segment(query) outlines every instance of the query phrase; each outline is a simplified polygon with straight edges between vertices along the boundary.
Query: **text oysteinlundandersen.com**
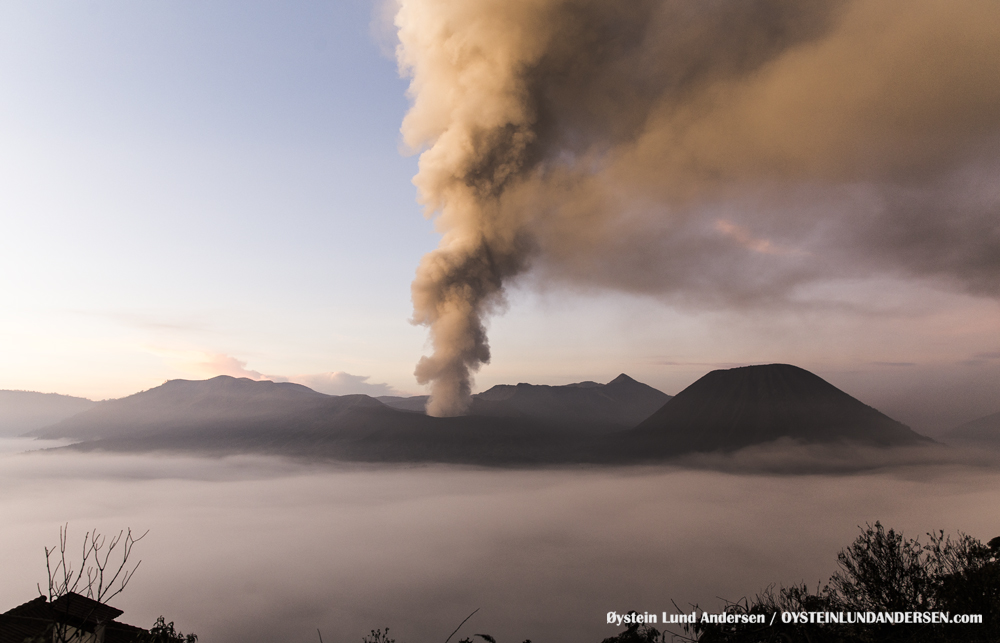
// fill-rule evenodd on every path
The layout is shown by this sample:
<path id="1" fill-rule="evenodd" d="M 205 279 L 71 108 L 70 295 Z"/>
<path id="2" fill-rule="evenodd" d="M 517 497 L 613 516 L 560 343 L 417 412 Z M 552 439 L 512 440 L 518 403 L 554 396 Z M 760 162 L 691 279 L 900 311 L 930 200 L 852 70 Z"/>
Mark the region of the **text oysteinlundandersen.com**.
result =
<path id="1" fill-rule="evenodd" d="M 607 623 L 617 626 L 639 624 L 692 624 L 696 623 L 717 624 L 766 624 L 773 625 L 780 613 L 781 623 L 804 624 L 979 624 L 983 623 L 981 614 L 951 614 L 947 612 L 920 611 L 894 612 L 812 612 L 808 611 L 794 612 L 773 612 L 769 620 L 765 614 L 691 612 L 691 614 L 670 614 L 663 612 L 659 618 L 655 613 L 637 612 L 618 613 L 610 610 L 607 614 Z"/>

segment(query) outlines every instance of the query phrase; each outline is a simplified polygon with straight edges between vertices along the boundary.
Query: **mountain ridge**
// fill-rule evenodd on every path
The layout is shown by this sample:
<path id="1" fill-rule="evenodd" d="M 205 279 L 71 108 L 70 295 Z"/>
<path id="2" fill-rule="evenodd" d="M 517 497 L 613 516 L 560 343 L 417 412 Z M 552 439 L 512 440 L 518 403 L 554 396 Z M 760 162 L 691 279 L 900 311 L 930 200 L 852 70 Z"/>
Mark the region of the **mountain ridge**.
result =
<path id="1" fill-rule="evenodd" d="M 439 418 L 390 406 L 367 395 L 330 396 L 300 385 L 222 376 L 202 381 L 176 380 L 126 398 L 109 401 L 32 434 L 39 437 L 81 440 L 71 448 L 82 450 L 141 451 L 162 450 L 209 453 L 253 452 L 345 461 L 384 462 L 441 462 L 499 466 L 578 464 L 626 464 L 666 460 L 694 452 L 729 452 L 786 438 L 805 443 L 855 442 L 876 447 L 933 443 L 836 388 L 812 373 L 786 364 L 710 372 L 673 398 L 623 374 L 605 385 L 587 382 L 561 386 L 521 384 L 495 386 L 474 399 L 471 416 Z M 630 427 L 622 421 L 622 407 L 640 401 L 630 413 L 643 416 L 656 399 L 668 399 L 647 418 Z"/>
<path id="2" fill-rule="evenodd" d="M 526 383 L 496 385 L 485 391 L 473 395 L 468 415 L 499 417 L 532 417 L 551 421 L 614 425 L 620 428 L 630 428 L 649 416 L 662 406 L 671 396 L 638 381 L 623 373 L 606 384 L 589 381 L 560 385 L 538 385 Z M 401 397 L 393 396 L 382 396 L 377 399 L 394 408 L 422 413 L 428 396 Z"/>

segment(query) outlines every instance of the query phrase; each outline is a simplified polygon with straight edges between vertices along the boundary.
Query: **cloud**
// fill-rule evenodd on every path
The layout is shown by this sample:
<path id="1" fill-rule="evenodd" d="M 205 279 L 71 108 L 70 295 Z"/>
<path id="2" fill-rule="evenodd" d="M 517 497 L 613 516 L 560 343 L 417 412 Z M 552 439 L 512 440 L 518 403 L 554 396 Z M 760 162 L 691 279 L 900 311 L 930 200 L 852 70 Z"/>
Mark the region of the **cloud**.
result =
<path id="1" fill-rule="evenodd" d="M 181 315 L 174 311 L 167 313 L 160 311 L 126 310 L 113 310 L 67 309 L 66 312 L 86 317 L 107 319 L 127 327 L 146 331 L 194 334 L 203 334 L 211 329 L 211 324 L 200 316 L 196 315 Z"/>
<path id="2" fill-rule="evenodd" d="M 0 532 L 6 553 L 0 609 L 29 601 L 45 571 L 41 547 L 54 543 L 60 525 L 70 522 L 71 543 L 78 544 L 87 528 L 151 530 L 135 552 L 143 561 L 135 579 L 112 604 L 125 612 L 123 621 L 148 627 L 161 613 L 206 641 L 225 643 L 316 639 L 317 627 L 329 639 L 358 640 L 368 631 L 388 625 L 398 641 L 442 640 L 473 608 L 484 606 L 462 635 L 486 631 L 502 641 L 597 641 L 617 631 L 604 623 L 603 614 L 612 609 L 660 611 L 695 601 L 713 609 L 770 585 L 825 581 L 836 569 L 836 552 L 858 536 L 858 525 L 879 520 L 913 538 L 935 529 L 962 530 L 984 541 L 997 535 L 995 516 L 982 508 L 1000 502 L 1000 474 L 994 466 L 900 462 L 900 466 L 846 475 L 770 475 L 761 469 L 787 464 L 781 449 L 701 459 L 699 470 L 673 468 L 505 470 L 436 466 L 317 465 L 274 458 L 200 458 L 169 456 L 58 453 L 0 456 Z M 825 454 L 803 449 L 805 458 L 829 467 Z M 712 471 L 719 462 L 742 473 Z"/>
<path id="3" fill-rule="evenodd" d="M 287 381 L 281 378 L 275 379 L 270 376 L 264 376 L 260 372 L 246 368 L 247 362 L 224 354 L 206 354 L 205 360 L 194 364 L 194 368 L 211 376 L 226 375 L 239 378 L 247 378 L 255 380 L 268 379 L 276 381 Z"/>
<path id="4" fill-rule="evenodd" d="M 677 361 L 666 359 L 654 359 L 650 363 L 663 366 L 691 366 L 708 367 L 714 370 L 719 369 L 729 369 L 738 367 L 751 365 L 752 364 L 733 362 L 705 362 L 683 361 Z"/>
<path id="5" fill-rule="evenodd" d="M 719 219 L 715 224 L 715 229 L 724 235 L 729 237 L 736 241 L 740 246 L 762 254 L 780 255 L 797 254 L 801 254 L 801 252 L 794 249 L 780 247 L 769 240 L 756 238 L 743 228 L 728 221 Z"/>
<path id="6" fill-rule="evenodd" d="M 175 369 L 196 378 L 207 378 L 222 375 L 256 380 L 273 378 L 264 375 L 258 371 L 247 368 L 247 362 L 227 354 L 200 350 L 166 348 L 159 346 L 145 346 L 143 350 L 161 358 Z M 286 381 L 283 377 L 274 381 Z"/>
<path id="7" fill-rule="evenodd" d="M 293 376 L 288 380 L 308 387 L 320 392 L 332 395 L 365 394 L 373 397 L 382 396 L 404 396 L 405 394 L 386 383 L 369 383 L 370 376 L 353 375 L 345 372 L 338 371 L 307 375 L 301 375 Z"/>
<path id="8" fill-rule="evenodd" d="M 996 360 L 1000 360 L 1000 351 L 989 351 L 977 353 L 971 357 L 960 361 L 961 364 L 972 366 L 981 366 L 995 364 Z"/>
<path id="9" fill-rule="evenodd" d="M 399 0 L 378 0 L 372 3 L 372 15 L 369 27 L 370 34 L 384 57 L 393 61 L 399 43 L 394 23 L 394 19 L 399 9 Z"/>

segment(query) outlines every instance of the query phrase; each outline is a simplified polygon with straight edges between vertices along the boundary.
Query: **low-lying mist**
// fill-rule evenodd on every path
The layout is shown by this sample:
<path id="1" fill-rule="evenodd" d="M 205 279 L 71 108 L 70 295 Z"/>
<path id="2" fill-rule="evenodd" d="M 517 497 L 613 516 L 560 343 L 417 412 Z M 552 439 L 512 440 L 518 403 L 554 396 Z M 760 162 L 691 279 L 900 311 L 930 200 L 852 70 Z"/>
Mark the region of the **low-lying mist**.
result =
<path id="1" fill-rule="evenodd" d="M 490 633 L 500 642 L 597 641 L 618 631 L 604 621 L 608 610 L 662 611 L 696 602 L 711 610 L 770 585 L 825 581 L 835 569 L 837 552 L 856 538 L 859 525 L 878 520 L 913 537 L 935 529 L 966 532 L 984 541 L 1000 534 L 1000 519 L 983 509 L 1000 504 L 1000 469 L 949 462 L 902 464 L 877 471 L 823 475 L 729 474 L 716 470 L 670 467 L 613 469 L 501 470 L 438 466 L 343 466 L 300 463 L 267 457 L 208 458 L 38 452 L 17 455 L 9 445 L 0 450 L 0 529 L 5 561 L 0 611 L 31 599 L 45 580 L 43 547 L 57 544 L 59 525 L 69 522 L 71 551 L 76 551 L 87 529 L 150 531 L 134 550 L 143 562 L 133 582 L 112 603 L 124 611 L 123 621 L 148 628 L 160 613 L 208 643 L 317 641 L 317 627 L 326 642 L 357 641 L 371 629 L 389 626 L 399 642 L 442 641 L 474 609 L 481 608 L 459 634 Z"/>

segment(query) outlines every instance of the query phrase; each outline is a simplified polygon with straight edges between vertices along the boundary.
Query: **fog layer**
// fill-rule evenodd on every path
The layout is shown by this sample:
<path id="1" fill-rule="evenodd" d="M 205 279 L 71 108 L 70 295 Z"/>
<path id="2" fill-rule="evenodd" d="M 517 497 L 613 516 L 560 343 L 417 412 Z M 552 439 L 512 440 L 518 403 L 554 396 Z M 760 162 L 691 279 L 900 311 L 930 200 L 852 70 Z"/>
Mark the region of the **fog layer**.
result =
<path id="1" fill-rule="evenodd" d="M 113 603 L 126 612 L 121 620 L 148 627 L 160 613 L 207 642 L 315 641 L 318 627 L 325 641 L 357 641 L 370 629 L 389 626 L 399 642 L 443 640 L 473 609 L 482 608 L 461 633 L 490 633 L 500 641 L 598 641 L 616 631 L 603 618 L 609 610 L 669 611 L 672 602 L 718 607 L 720 596 L 734 600 L 774 583 L 825 581 L 834 570 L 836 552 L 855 538 L 858 525 L 877 520 L 915 536 L 932 529 L 963 530 L 984 540 L 1000 534 L 1000 521 L 984 509 L 1000 502 L 1000 472 L 951 464 L 908 466 L 863 475 L 821 476 L 728 475 L 714 471 L 670 469 L 502 471 L 447 467 L 343 468 L 297 464 L 277 459 L 240 457 L 221 459 L 36 453 L 0 455 L 0 537 L 5 553 L 5 581 L 0 589 L 0 609 L 31 599 L 44 578 L 43 546 L 56 543 L 59 525 L 68 522 L 73 543 L 89 528 L 151 530 L 137 548 L 144 562 L 133 582 Z"/>

